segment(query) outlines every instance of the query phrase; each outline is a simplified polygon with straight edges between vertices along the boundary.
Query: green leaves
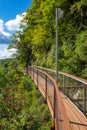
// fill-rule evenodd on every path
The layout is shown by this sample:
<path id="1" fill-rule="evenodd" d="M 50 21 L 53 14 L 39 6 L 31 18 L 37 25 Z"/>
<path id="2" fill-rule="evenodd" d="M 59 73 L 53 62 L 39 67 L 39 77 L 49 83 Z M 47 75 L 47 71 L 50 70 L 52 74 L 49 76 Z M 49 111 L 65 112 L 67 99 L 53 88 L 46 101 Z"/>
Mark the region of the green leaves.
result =
<path id="1" fill-rule="evenodd" d="M 36 129 L 34 130 L 42 129 L 46 130 L 50 129 L 50 124 L 52 123 L 51 118 L 50 112 L 49 111 L 47 105 L 44 104 L 42 95 L 40 93 L 36 88 L 36 87 L 32 81 L 28 76 L 23 74 L 21 70 L 19 70 L 19 66 L 15 66 L 15 64 L 16 60 L 14 59 L 15 62 L 11 61 L 8 61 L 8 66 L 7 68 L 3 68 L 3 64 L 2 67 L 0 69 L 0 128 L 6 130 L 17 130 L 32 129 L 30 130 Z M 47 124 L 46 123 L 48 124 L 44 126 L 43 124 Z M 43 114 L 42 112 L 43 110 Z"/>
<path id="2" fill-rule="evenodd" d="M 87 57 L 87 31 L 82 31 L 78 36 L 77 34 L 76 45 L 76 49 L 75 50 L 77 54 L 81 60 L 86 61 Z"/>
<path id="3" fill-rule="evenodd" d="M 87 1 L 85 0 L 75 0 L 71 1 L 67 0 L 54 0 L 45 0 L 47 1 L 41 0 L 33 0 L 31 7 L 26 11 L 26 15 L 24 19 L 25 26 L 22 31 L 17 32 L 13 37 L 13 47 L 14 45 L 16 49 L 17 47 L 17 56 L 22 66 L 26 66 L 30 64 L 33 64 L 40 65 L 48 67 L 55 68 L 55 42 L 56 44 L 55 35 L 56 26 L 55 19 L 55 14 L 56 8 L 60 8 L 64 11 L 64 15 L 63 17 L 58 19 L 58 28 L 57 26 L 58 32 L 59 51 L 58 49 L 59 57 L 59 59 L 58 59 L 60 71 L 66 71 L 74 74 L 81 77 L 81 73 L 86 71 L 82 71 L 87 67 L 86 61 L 87 57 L 86 50 L 86 40 L 87 20 Z"/>

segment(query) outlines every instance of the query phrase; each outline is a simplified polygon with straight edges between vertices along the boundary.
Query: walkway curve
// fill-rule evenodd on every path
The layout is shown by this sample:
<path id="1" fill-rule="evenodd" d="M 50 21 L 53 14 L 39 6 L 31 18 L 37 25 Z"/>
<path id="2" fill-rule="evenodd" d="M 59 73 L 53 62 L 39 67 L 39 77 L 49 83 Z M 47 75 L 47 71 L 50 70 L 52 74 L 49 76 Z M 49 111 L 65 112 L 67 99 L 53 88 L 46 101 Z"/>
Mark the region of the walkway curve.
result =
<path id="1" fill-rule="evenodd" d="M 54 120 L 54 124 L 55 130 L 87 130 L 87 120 L 86 118 L 82 113 L 69 99 L 69 98 L 62 93 L 61 93 L 55 80 L 56 79 L 54 79 L 48 74 L 47 73 L 40 70 L 36 68 L 29 66 L 28 69 L 28 74 L 29 74 L 36 84 L 38 88 L 46 100 L 49 107 L 51 113 Z"/>

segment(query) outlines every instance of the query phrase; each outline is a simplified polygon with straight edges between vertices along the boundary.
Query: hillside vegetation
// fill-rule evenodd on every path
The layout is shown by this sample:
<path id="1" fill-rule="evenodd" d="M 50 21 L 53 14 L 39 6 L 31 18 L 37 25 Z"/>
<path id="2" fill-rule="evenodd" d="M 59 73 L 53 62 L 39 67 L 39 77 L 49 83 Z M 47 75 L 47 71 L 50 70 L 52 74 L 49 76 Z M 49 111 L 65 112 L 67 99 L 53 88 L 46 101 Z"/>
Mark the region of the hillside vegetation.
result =
<path id="1" fill-rule="evenodd" d="M 64 16 L 59 18 L 58 33 L 59 31 L 59 51 L 58 49 L 59 55 L 59 70 L 68 72 L 84 78 L 86 78 L 87 77 L 86 72 L 87 74 L 87 1 L 85 0 L 45 0 L 47 1 L 41 0 L 33 0 L 32 3 L 31 7 L 26 11 L 26 15 L 24 19 L 21 23 L 21 25 L 22 31 L 18 31 L 12 38 L 12 45 L 9 47 L 14 47 L 18 50 L 17 52 L 17 56 L 22 64 L 22 65 L 27 66 L 27 65 L 32 63 L 33 64 L 39 65 L 55 69 L 55 32 L 56 28 L 55 19 L 55 13 L 56 7 L 62 9 L 64 14 Z"/>
<path id="2" fill-rule="evenodd" d="M 17 49 L 16 58 L 0 61 L 0 130 L 50 130 L 50 125 L 51 127 L 52 121 L 51 116 L 49 111 L 47 105 L 44 104 L 43 99 L 41 95 L 37 90 L 31 79 L 26 75 L 22 72 L 21 67 L 26 67 L 29 65 L 37 65 L 46 67 L 54 69 L 56 68 L 55 59 L 55 52 L 56 48 L 55 37 L 55 32 L 56 28 L 58 29 L 59 43 L 58 55 L 59 55 L 58 63 L 59 70 L 67 72 L 82 77 L 86 79 L 87 77 L 87 0 L 32 0 L 32 4 L 30 8 L 26 11 L 26 15 L 20 25 L 21 30 L 15 33 L 12 37 L 12 42 L 8 48 L 13 48 L 13 47 Z M 58 28 L 56 25 L 55 16 L 56 8 L 60 8 L 63 10 L 64 16 L 59 18 Z"/>
<path id="3" fill-rule="evenodd" d="M 8 61 L 9 63 L 7 67 L 4 67 L 1 63 L 0 66 L 0 130 L 50 130 L 50 126 L 52 125 L 52 118 L 47 105 L 45 104 L 42 96 L 38 90 L 37 91 L 36 87 L 30 78 L 22 72 L 18 66 L 15 67 L 16 58 L 15 61 L 13 60 Z M 2 63 L 6 64 L 4 62 Z M 7 60 L 3 60 L 5 61 Z"/>

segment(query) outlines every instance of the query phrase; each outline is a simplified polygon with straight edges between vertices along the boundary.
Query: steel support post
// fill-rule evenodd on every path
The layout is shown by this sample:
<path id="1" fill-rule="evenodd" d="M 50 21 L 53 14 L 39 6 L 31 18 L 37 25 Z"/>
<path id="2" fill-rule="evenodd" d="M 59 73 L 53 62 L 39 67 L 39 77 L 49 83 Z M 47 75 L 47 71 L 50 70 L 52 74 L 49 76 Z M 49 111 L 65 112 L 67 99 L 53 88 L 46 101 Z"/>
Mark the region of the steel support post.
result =
<path id="1" fill-rule="evenodd" d="M 58 84 L 58 8 L 56 8 L 56 81 Z"/>
<path id="2" fill-rule="evenodd" d="M 46 74 L 45 81 L 45 99 L 47 103 L 47 76 Z"/>

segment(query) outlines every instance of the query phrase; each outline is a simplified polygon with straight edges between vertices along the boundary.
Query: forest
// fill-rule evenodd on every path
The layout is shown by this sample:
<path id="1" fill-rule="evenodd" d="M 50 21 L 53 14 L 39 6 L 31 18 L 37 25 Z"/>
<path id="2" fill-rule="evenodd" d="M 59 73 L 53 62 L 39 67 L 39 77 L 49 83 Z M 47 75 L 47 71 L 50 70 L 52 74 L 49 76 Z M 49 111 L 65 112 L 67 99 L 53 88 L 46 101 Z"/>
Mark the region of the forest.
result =
<path id="1" fill-rule="evenodd" d="M 26 66 L 30 64 L 32 64 L 54 69 L 56 68 L 55 59 L 56 42 L 55 37 L 55 32 L 56 28 L 58 28 L 58 32 L 59 46 L 58 51 L 59 59 L 58 61 L 59 71 L 62 71 L 70 73 L 83 78 L 87 78 L 87 48 L 87 1 L 85 0 L 37 0 L 33 0 L 32 3 L 31 7 L 26 11 L 26 15 L 20 25 L 21 29 L 22 30 L 17 32 L 13 35 L 12 39 L 12 43 L 9 48 L 13 47 L 17 49 L 17 53 L 16 56 L 19 60 L 21 64 L 21 65 Z M 55 16 L 56 8 L 61 8 L 62 11 L 63 9 L 63 17 L 60 17 L 59 20 L 58 27 L 56 27 Z"/>
<path id="2" fill-rule="evenodd" d="M 9 45 L 9 49 L 14 47 L 17 51 L 14 58 L 0 61 L 0 129 L 3 130 L 49 130 L 52 123 L 52 118 L 48 109 L 47 105 L 43 103 L 43 98 L 36 88 L 29 76 L 24 73 L 23 69 L 29 65 L 35 65 L 42 66 L 48 68 L 55 69 L 56 67 L 55 59 L 56 43 L 55 33 L 56 27 L 58 30 L 58 38 L 59 42 L 58 53 L 58 63 L 59 71 L 67 72 L 86 79 L 87 77 L 87 0 L 32 0 L 32 4 L 30 8 L 26 10 L 26 14 L 21 22 L 20 26 L 21 30 L 16 32 L 12 37 L 11 44 Z M 63 17 L 59 17 L 58 26 L 56 26 L 55 17 L 56 8 L 61 8 L 63 11 Z"/>
<path id="3" fill-rule="evenodd" d="M 44 100 L 41 94 L 36 88 L 35 84 L 33 83 L 31 79 L 20 67 L 17 59 L 9 59 L 5 60 L 1 60 L 0 63 L 0 130 L 50 130 L 50 126 L 52 125 L 52 118 L 47 105 L 44 102 Z"/>

